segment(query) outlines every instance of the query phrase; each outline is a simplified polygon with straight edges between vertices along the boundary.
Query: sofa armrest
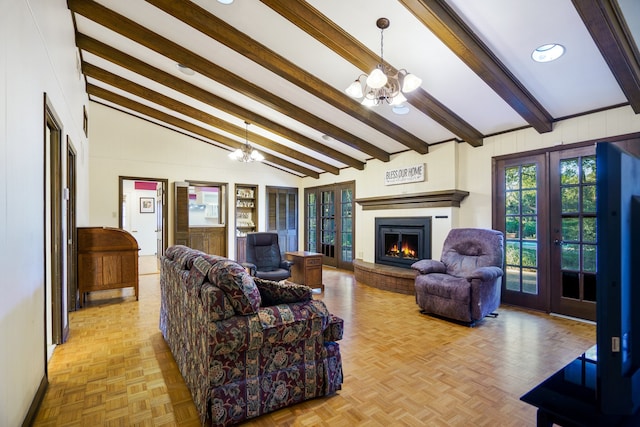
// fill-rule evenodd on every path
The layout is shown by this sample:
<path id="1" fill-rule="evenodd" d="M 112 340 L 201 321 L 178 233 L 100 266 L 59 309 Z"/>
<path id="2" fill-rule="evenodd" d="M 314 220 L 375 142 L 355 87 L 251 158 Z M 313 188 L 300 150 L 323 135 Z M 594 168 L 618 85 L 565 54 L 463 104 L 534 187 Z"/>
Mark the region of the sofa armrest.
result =
<path id="1" fill-rule="evenodd" d="M 446 273 L 446 266 L 441 261 L 429 259 L 423 259 L 412 264 L 411 268 L 418 271 L 420 274 L 437 273 Z"/>
<path id="2" fill-rule="evenodd" d="M 333 314 L 330 314 L 330 319 L 329 324 L 324 331 L 323 336 L 325 341 L 338 341 L 343 338 L 344 326 L 344 320 L 338 317 Z"/>
<path id="3" fill-rule="evenodd" d="M 499 277 L 503 276 L 503 272 L 501 268 L 493 266 L 488 266 L 486 267 L 482 267 L 478 268 L 471 273 L 466 278 L 470 280 L 474 279 L 478 279 L 484 282 L 492 282 Z"/>

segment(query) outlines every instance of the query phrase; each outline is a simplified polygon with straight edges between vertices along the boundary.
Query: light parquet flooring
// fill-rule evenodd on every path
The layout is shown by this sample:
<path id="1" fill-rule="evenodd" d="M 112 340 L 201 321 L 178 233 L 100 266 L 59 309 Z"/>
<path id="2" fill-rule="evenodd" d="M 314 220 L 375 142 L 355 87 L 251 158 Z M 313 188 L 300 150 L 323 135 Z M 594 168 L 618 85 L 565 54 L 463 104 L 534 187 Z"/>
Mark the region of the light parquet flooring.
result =
<path id="1" fill-rule="evenodd" d="M 343 361 L 344 385 L 336 395 L 305 402 L 250 421 L 246 426 L 510 426 L 535 426 L 535 409 L 519 400 L 520 396 L 567 363 L 595 342 L 595 325 L 509 307 L 501 307 L 497 318 L 488 318 L 474 328 L 419 314 L 414 297 L 376 289 L 356 282 L 348 272 L 324 268 L 325 292 L 314 297 L 323 299 L 331 311 L 345 320 L 345 335 L 340 344 Z M 90 293 L 87 307 L 70 315 L 71 332 L 68 342 L 56 348 L 48 367 L 49 387 L 36 419 L 36 426 L 197 426 L 199 422 L 195 407 L 169 350 L 158 329 L 159 305 L 159 278 L 158 274 L 140 276 L 140 299 L 136 302 L 130 289 Z"/>

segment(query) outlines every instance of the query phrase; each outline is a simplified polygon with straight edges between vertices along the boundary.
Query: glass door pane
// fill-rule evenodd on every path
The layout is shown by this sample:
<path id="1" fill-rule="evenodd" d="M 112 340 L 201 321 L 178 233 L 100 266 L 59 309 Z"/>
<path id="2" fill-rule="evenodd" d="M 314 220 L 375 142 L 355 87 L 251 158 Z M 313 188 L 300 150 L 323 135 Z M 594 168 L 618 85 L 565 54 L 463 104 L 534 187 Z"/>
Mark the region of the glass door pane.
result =
<path id="1" fill-rule="evenodd" d="M 335 193 L 332 189 L 331 191 L 322 191 L 320 208 L 321 212 L 320 237 L 320 251 L 325 257 L 331 259 L 324 262 L 326 264 L 334 265 L 335 263 L 336 224 L 335 211 Z"/>
<path id="2" fill-rule="evenodd" d="M 353 206 L 353 189 L 341 189 L 341 238 L 340 240 L 341 262 L 351 263 L 353 260 L 353 226 L 352 222 Z"/>
<path id="3" fill-rule="evenodd" d="M 505 258 L 506 264 L 506 290 L 521 292 L 537 295 L 539 291 L 538 274 L 538 234 L 537 227 L 538 173 L 536 164 L 527 164 L 505 168 L 505 220 L 506 238 Z"/>
<path id="4" fill-rule="evenodd" d="M 305 246 L 306 250 L 313 252 L 317 252 L 317 235 L 318 231 L 317 226 L 317 197 L 316 192 L 308 191 L 306 197 L 306 239 Z"/>
<path id="5" fill-rule="evenodd" d="M 496 172 L 494 176 L 495 201 L 493 215 L 494 219 L 493 228 L 503 231 L 505 238 L 505 263 L 501 297 L 503 302 L 539 310 L 549 310 L 549 286 L 547 278 L 548 266 L 548 224 L 549 207 L 546 195 L 547 181 L 547 162 L 545 154 L 534 154 L 500 160 L 496 161 Z"/>
<path id="6" fill-rule="evenodd" d="M 556 200 L 551 219 L 554 231 L 554 249 L 552 253 L 552 311 L 561 314 L 595 320 L 597 231 L 596 226 L 596 169 L 595 148 L 590 146 L 582 148 L 563 150 L 551 156 L 551 167 L 558 173 L 553 175 L 551 181 L 552 188 L 551 195 L 556 194 Z"/>

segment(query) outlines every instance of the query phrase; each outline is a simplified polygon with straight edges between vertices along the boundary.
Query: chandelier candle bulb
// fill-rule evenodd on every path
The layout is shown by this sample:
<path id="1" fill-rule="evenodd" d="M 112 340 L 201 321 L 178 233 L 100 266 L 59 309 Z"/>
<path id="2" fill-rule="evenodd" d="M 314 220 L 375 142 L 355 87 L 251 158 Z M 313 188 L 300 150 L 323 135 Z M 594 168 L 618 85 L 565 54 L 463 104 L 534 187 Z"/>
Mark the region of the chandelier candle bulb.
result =
<path id="1" fill-rule="evenodd" d="M 366 80 L 367 85 L 372 88 L 377 89 L 381 88 L 387 84 L 388 78 L 381 69 L 382 65 L 381 64 L 372 71 L 369 75 Z"/>

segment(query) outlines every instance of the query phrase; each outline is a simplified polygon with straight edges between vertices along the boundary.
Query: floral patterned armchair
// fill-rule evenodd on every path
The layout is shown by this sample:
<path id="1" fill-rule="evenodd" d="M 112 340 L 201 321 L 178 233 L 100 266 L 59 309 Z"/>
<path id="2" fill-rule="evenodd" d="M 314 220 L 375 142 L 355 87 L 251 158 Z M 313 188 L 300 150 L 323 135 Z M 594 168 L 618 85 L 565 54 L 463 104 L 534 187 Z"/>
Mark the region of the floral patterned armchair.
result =
<path id="1" fill-rule="evenodd" d="M 312 298 L 311 289 L 303 285 L 282 284 L 252 277 L 236 262 L 221 257 L 208 255 L 184 246 L 173 246 L 167 250 L 161 265 L 161 295 L 160 328 L 165 339 L 191 392 L 202 422 L 220 426 L 232 425 L 311 398 L 330 395 L 342 388 L 342 366 L 338 342 L 342 337 L 344 321 L 329 313 L 323 302 Z"/>

